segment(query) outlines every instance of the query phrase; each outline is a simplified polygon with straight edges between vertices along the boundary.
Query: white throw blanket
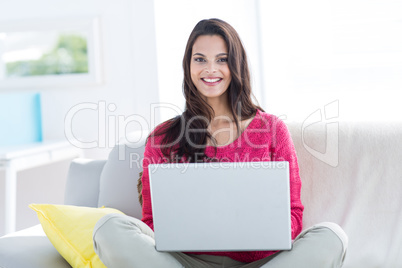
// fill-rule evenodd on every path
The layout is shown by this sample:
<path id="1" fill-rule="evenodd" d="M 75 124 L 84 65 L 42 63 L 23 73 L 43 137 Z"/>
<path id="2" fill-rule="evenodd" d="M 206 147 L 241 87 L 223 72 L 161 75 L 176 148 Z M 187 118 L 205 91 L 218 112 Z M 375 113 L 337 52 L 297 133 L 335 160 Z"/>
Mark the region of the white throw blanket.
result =
<path id="1" fill-rule="evenodd" d="M 288 126 L 293 138 L 298 156 L 302 186 L 302 201 L 305 207 L 303 224 L 305 228 L 320 222 L 327 221 L 338 223 L 349 236 L 349 247 L 344 266 L 346 268 L 370 267 L 393 268 L 402 267 L 402 122 L 383 123 L 367 122 L 337 122 L 329 124 L 321 122 L 307 126 L 300 123 L 288 122 Z"/>

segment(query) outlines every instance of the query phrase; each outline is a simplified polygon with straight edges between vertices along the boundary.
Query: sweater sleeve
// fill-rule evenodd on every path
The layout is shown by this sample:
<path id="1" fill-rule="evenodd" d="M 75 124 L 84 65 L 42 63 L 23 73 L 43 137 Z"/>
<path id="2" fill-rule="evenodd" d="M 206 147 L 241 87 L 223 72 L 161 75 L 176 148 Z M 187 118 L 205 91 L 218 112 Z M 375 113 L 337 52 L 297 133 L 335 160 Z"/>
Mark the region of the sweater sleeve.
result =
<path id="1" fill-rule="evenodd" d="M 273 136 L 273 144 L 275 148 L 276 155 L 275 156 L 275 161 L 289 161 L 290 187 L 290 194 L 291 216 L 291 220 L 292 240 L 302 231 L 302 221 L 304 206 L 303 206 L 300 198 L 301 188 L 301 181 L 299 173 L 299 168 L 295 148 L 289 131 L 285 123 L 281 119 L 276 118 L 274 125 L 273 131 L 277 134 Z"/>
<path id="2" fill-rule="evenodd" d="M 142 221 L 148 225 L 154 231 L 153 220 L 152 209 L 150 189 L 149 176 L 149 172 L 148 168 L 149 164 L 154 164 L 166 162 L 160 149 L 157 142 L 158 138 L 156 137 L 150 137 L 147 142 L 145 147 L 143 163 L 142 186 L 142 196 L 143 200 L 142 213 Z"/>

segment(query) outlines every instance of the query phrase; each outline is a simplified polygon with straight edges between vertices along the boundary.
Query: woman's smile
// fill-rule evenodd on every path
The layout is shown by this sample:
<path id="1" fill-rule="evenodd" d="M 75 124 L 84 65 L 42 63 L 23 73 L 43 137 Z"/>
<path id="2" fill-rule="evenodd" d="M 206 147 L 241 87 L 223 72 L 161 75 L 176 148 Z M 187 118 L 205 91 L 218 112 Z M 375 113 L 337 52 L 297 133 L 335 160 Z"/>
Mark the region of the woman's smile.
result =
<path id="1" fill-rule="evenodd" d="M 208 86 L 214 86 L 219 84 L 222 80 L 222 78 L 216 77 L 204 77 L 206 78 L 201 78 L 202 81 Z"/>

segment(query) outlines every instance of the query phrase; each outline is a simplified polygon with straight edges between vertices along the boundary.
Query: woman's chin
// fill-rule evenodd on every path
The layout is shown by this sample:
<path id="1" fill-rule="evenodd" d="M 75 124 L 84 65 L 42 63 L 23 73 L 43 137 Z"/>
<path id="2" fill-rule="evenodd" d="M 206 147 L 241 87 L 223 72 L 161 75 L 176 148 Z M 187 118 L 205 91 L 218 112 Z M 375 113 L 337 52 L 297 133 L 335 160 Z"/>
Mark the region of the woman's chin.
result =
<path id="1" fill-rule="evenodd" d="M 218 89 L 206 89 L 208 90 L 204 90 L 200 91 L 201 95 L 205 98 L 210 99 L 214 99 L 222 97 L 224 94 L 225 96 L 226 91 Z"/>

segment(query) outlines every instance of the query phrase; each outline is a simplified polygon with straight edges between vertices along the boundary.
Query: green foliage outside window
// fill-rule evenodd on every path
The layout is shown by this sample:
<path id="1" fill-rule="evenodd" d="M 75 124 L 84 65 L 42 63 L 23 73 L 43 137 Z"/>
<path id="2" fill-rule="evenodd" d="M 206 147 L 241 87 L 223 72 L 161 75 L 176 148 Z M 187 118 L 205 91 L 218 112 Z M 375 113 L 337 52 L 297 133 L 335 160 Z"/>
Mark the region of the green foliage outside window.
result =
<path id="1" fill-rule="evenodd" d="M 38 60 L 34 60 L 10 62 L 6 64 L 7 76 L 11 77 L 14 76 L 26 76 L 49 75 L 69 74 L 80 73 L 88 73 L 87 41 L 82 37 L 78 35 L 60 35 L 60 36 L 56 45 L 50 52 L 46 53 Z"/>

